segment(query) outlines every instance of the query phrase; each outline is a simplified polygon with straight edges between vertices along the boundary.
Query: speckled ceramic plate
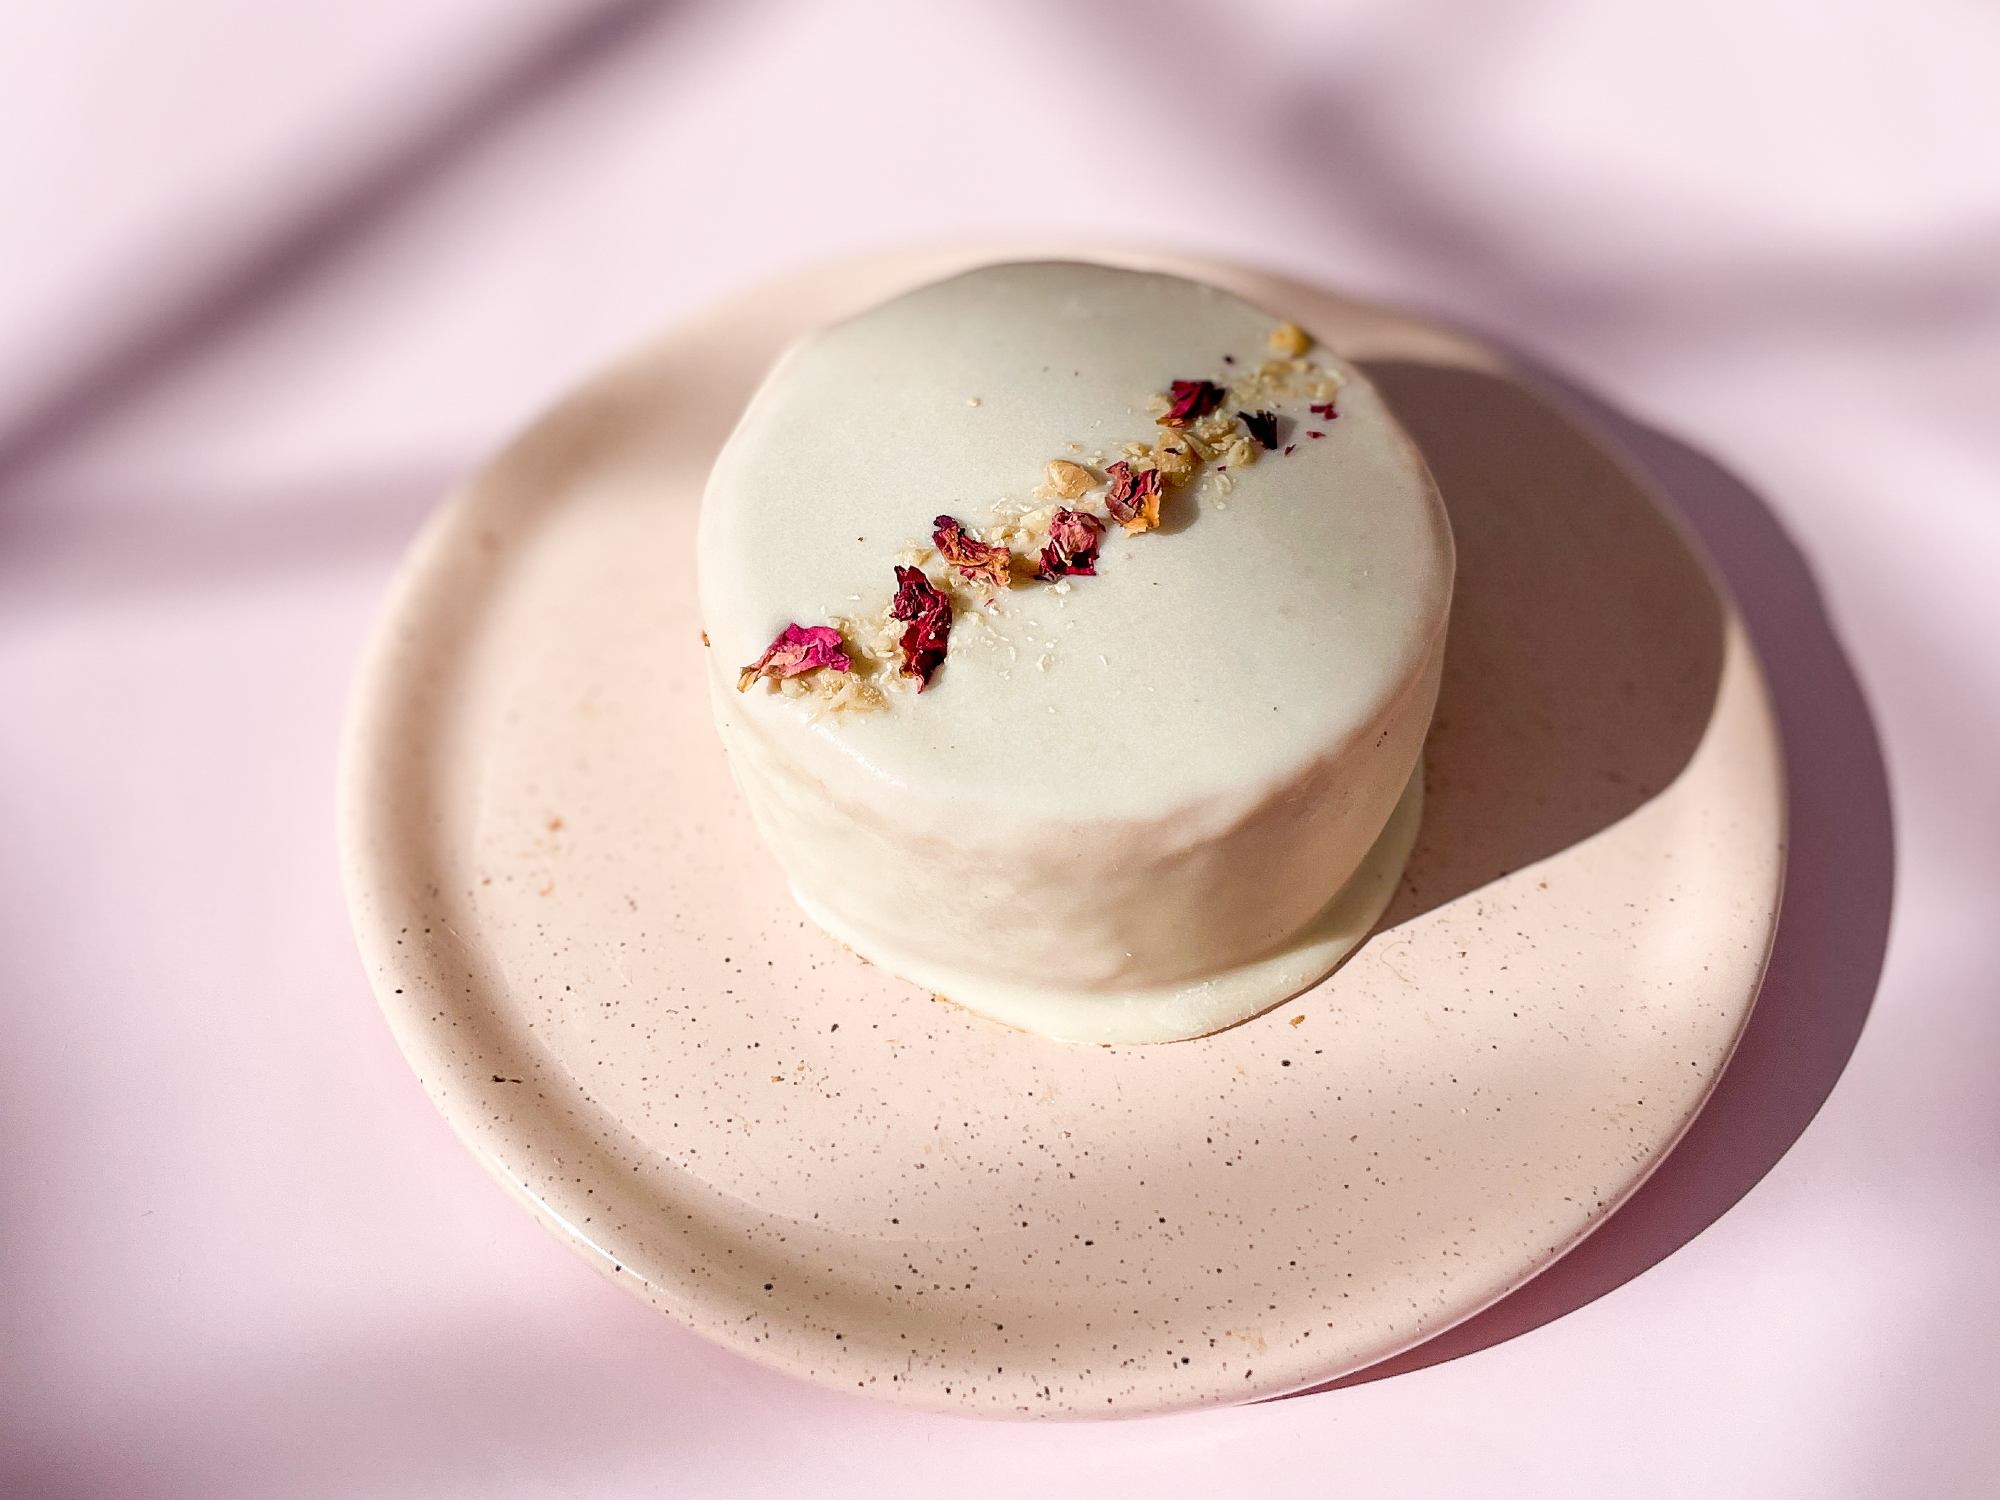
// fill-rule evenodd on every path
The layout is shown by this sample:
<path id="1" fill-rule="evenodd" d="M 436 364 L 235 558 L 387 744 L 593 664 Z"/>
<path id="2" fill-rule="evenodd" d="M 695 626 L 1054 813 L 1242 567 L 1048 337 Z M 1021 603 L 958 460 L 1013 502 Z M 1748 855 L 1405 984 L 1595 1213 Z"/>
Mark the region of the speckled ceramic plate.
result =
<path id="1" fill-rule="evenodd" d="M 1334 977 L 1262 1018 L 1197 1042 L 1108 1048 L 1061 1045 L 982 1021 L 864 965 L 804 921 L 742 807 L 708 720 L 692 574 L 693 519 L 707 464 L 768 361 L 796 333 L 1015 246 L 869 260 L 773 286 L 645 347 L 565 401 L 444 506 L 413 549 L 359 675 L 345 750 L 341 818 L 347 885 L 365 962 L 392 1027 L 425 1087 L 480 1159 L 538 1216 L 607 1273 L 707 1337 L 801 1377 L 934 1409 L 1005 1415 L 1121 1416 L 1268 1396 L 1360 1369 L 1471 1315 L 1554 1261 L 1640 1184 L 1700 1109 L 1749 1016 L 1774 925 L 1784 860 L 1781 758 L 1760 673 L 1732 611 L 1677 529 L 1604 447 L 1464 339 L 1302 286 L 1171 256 L 1103 256 L 1208 278 L 1301 323 L 1368 367 L 1430 458 L 1453 516 L 1461 567 L 1418 849 L 1381 929 Z"/>

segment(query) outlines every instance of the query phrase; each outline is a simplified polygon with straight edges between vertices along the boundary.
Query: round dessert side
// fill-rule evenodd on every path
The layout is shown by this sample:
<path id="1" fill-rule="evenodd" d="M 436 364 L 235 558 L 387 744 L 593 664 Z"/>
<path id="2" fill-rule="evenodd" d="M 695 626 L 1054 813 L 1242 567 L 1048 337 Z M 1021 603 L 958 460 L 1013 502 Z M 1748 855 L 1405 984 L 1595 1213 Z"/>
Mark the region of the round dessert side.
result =
<path id="1" fill-rule="evenodd" d="M 1421 748 L 1435 701 L 1454 571 L 1450 526 L 1422 458 L 1365 378 L 1277 316 L 1190 280 L 1077 262 L 994 265 L 916 290 L 799 343 L 777 362 L 716 461 L 702 505 L 697 556 L 714 709 L 735 777 L 803 909 L 827 932 L 881 967 L 994 1019 L 1067 1041 L 1169 1042 L 1245 1020 L 1317 982 L 1365 937 L 1395 887 L 1421 815 Z"/>

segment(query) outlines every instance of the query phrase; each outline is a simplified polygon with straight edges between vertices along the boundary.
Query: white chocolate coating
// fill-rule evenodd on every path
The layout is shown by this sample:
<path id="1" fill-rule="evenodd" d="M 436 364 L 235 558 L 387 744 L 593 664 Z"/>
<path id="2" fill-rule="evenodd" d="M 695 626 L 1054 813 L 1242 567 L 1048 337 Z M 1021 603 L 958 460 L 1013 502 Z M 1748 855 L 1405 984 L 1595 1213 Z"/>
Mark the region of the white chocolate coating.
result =
<path id="1" fill-rule="evenodd" d="M 1212 468 L 1165 500 L 1159 531 L 1105 534 L 1095 577 L 1016 585 L 989 614 L 959 612 L 946 661 L 924 693 L 891 692 L 885 708 L 837 715 L 737 677 L 783 627 L 875 614 L 895 589 L 894 565 L 943 512 L 983 529 L 997 501 L 1029 497 L 1053 457 L 1101 464 L 1159 432 L 1145 401 L 1175 379 L 1218 379 L 1265 360 L 1274 317 L 1215 289 L 1176 278 L 1066 262 L 991 266 L 910 293 L 794 346 L 766 379 L 715 464 L 703 504 L 697 555 L 716 716 L 738 783 L 807 913 L 866 958 L 970 1007 L 1051 1036 L 1092 1041 L 1170 1040 L 1231 1025 L 1312 984 L 1361 938 L 1386 901 L 1415 832 L 1414 772 L 1435 699 L 1454 566 L 1449 527 L 1423 461 L 1364 378 L 1322 350 L 1312 358 L 1344 376 L 1335 421 L 1310 416 L 1303 397 L 1278 404 L 1292 450 L 1231 471 L 1227 495 Z"/>

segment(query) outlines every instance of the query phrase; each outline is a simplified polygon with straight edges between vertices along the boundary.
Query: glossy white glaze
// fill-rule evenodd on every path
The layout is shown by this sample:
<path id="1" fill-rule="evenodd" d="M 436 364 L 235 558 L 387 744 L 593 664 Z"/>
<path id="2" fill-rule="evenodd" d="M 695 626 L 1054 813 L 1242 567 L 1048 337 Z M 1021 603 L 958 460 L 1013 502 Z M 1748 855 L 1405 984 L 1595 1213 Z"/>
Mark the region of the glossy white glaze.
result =
<path id="1" fill-rule="evenodd" d="M 1267 361 L 1276 316 L 1196 281 L 1090 265 L 1042 261 L 987 267 L 913 292 L 798 343 L 777 364 L 715 464 L 704 500 L 697 551 L 712 693 L 734 773 L 807 912 L 855 950 L 894 972 L 995 1017 L 1072 1040 L 1174 1040 L 1238 1021 L 1320 979 L 1366 929 L 1331 947 L 1301 940 L 1377 842 L 1410 778 L 1434 704 L 1453 570 L 1450 530 L 1422 459 L 1363 377 L 1319 350 L 1313 359 L 1343 377 L 1336 420 L 1312 415 L 1304 392 L 1278 402 L 1283 448 L 1222 478 L 1214 465 L 1166 501 L 1159 531 L 1106 534 L 1094 577 L 1018 586 L 957 616 L 947 660 L 924 693 L 896 692 L 875 712 L 826 715 L 761 683 L 740 694 L 736 676 L 788 622 L 817 624 L 876 613 L 895 589 L 894 564 L 947 512 L 976 529 L 992 522 L 996 503 L 1029 499 L 1051 458 L 1102 464 L 1159 432 L 1145 400 L 1177 378 L 1223 378 Z"/>

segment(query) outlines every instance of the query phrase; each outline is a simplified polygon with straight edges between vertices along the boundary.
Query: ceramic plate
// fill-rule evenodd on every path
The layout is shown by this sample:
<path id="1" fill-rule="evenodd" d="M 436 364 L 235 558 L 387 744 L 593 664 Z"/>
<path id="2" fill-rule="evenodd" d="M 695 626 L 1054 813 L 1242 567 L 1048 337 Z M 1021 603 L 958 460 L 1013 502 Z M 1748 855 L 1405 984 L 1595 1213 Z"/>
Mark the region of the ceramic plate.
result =
<path id="1" fill-rule="evenodd" d="M 1461 567 L 1418 846 L 1382 926 L 1337 974 L 1278 1010 L 1208 1039 L 1161 1046 L 1062 1045 L 986 1022 L 865 965 L 804 921 L 746 815 L 709 722 L 693 578 L 693 522 L 708 464 L 768 362 L 800 332 L 1017 246 L 874 259 L 772 285 L 637 352 L 561 404 L 444 506 L 413 548 L 364 661 L 352 707 L 342 775 L 342 857 L 361 949 L 384 1010 L 422 1083 L 475 1153 L 537 1216 L 606 1273 L 706 1337 L 803 1378 L 933 1409 L 1012 1416 L 1119 1416 L 1258 1398 L 1328 1380 L 1391 1355 L 1474 1313 L 1553 1262 L 1639 1186 L 1700 1109 L 1748 1019 L 1773 931 L 1784 864 L 1781 759 L 1763 681 L 1735 614 L 1685 539 L 1613 453 L 1516 379 L 1494 354 L 1440 329 L 1241 269 L 1157 255 L 1098 257 L 1202 277 L 1294 319 L 1367 368 L 1427 453 L 1452 514 Z"/>

